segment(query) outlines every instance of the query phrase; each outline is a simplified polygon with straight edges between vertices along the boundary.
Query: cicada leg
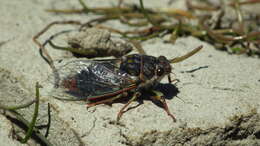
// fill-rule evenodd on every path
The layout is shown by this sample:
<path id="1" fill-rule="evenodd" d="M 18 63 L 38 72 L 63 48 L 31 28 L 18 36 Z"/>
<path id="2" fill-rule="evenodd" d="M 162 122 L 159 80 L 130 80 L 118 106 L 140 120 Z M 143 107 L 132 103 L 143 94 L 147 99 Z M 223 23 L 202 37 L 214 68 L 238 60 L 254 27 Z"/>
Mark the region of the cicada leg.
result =
<path id="1" fill-rule="evenodd" d="M 115 100 L 121 98 L 122 97 L 126 97 L 127 96 L 127 92 L 124 92 L 120 94 L 110 98 L 96 102 L 87 104 L 87 108 L 89 108 L 100 104 L 111 103 Z"/>
<path id="2" fill-rule="evenodd" d="M 169 109 L 165 99 L 163 95 L 159 95 L 162 94 L 164 94 L 158 91 L 153 91 L 155 90 L 151 91 L 156 94 L 155 96 L 151 96 L 152 99 L 158 101 L 160 101 L 163 105 L 164 110 L 165 110 L 169 117 L 170 116 L 173 120 L 173 122 L 176 122 L 176 119 L 174 115 L 170 113 L 172 112 L 169 111 Z"/>
<path id="3" fill-rule="evenodd" d="M 168 76 L 168 81 L 171 85 L 172 82 L 176 82 L 174 84 L 178 83 L 179 82 L 181 81 L 178 79 L 173 79 L 172 81 L 170 74 Z"/>
<path id="4" fill-rule="evenodd" d="M 138 98 L 141 94 L 140 92 L 135 92 L 132 98 L 122 107 L 117 116 L 117 121 L 119 121 L 124 112 L 124 111 L 128 105 Z"/>

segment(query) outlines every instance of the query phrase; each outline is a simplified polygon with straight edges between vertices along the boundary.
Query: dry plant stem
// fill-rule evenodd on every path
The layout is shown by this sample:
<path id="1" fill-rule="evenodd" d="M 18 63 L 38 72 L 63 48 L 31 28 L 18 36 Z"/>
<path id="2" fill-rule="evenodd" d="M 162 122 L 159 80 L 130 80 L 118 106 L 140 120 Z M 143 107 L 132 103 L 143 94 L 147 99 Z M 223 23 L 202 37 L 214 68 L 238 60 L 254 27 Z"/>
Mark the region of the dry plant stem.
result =
<path id="1" fill-rule="evenodd" d="M 141 6 L 141 10 L 147 20 L 154 26 L 158 25 L 157 24 L 157 22 L 156 24 L 148 14 L 147 9 L 146 11 L 143 4 L 143 0 L 139 0 L 140 6 Z"/>
<path id="2" fill-rule="evenodd" d="M 154 26 L 140 30 L 131 31 L 121 32 L 124 34 L 136 34 L 140 36 L 129 37 L 129 38 L 136 39 L 148 39 L 158 35 L 157 33 L 159 33 L 159 34 L 163 31 L 173 31 L 177 29 L 181 32 L 186 32 L 191 33 L 196 36 L 205 36 L 206 34 L 206 32 L 202 30 L 198 30 L 199 28 L 186 24 L 181 24 L 181 27 L 180 24 L 176 24 L 172 25 L 164 25 Z M 146 38 L 147 37 L 149 38 Z"/>
<path id="3" fill-rule="evenodd" d="M 138 35 L 141 37 L 142 36 L 147 36 L 155 32 L 161 31 L 162 29 L 161 28 L 156 26 L 151 26 L 153 27 L 150 27 L 139 30 L 127 31 L 123 33 L 127 34 L 131 34 Z"/>
<path id="4" fill-rule="evenodd" d="M 252 32 L 248 33 L 245 37 L 246 38 L 248 42 L 252 42 L 250 41 L 255 42 L 259 42 L 260 40 L 260 31 L 256 32 Z"/>
<path id="5" fill-rule="evenodd" d="M 204 26 L 204 29 L 207 31 L 208 35 L 217 41 L 223 43 L 228 44 L 229 42 L 242 40 L 246 37 L 242 36 L 230 37 L 227 37 L 223 35 L 218 33 L 218 34 L 215 33 L 206 26 Z"/>
<path id="6" fill-rule="evenodd" d="M 87 26 L 91 26 L 93 22 L 99 23 L 99 24 L 109 20 L 118 19 L 123 23 L 127 24 L 131 26 L 136 26 L 138 27 L 143 26 L 148 24 L 148 22 L 147 21 L 132 23 L 134 22 L 130 22 L 131 19 L 143 19 L 145 18 L 143 14 L 139 13 L 132 13 L 120 14 L 116 13 L 118 14 L 106 14 L 106 15 L 99 18 L 94 19 L 89 21 L 88 22 L 83 24 L 81 27 L 82 28 Z M 151 16 L 152 18 L 155 22 L 160 23 L 166 21 L 163 17 L 157 14 L 153 14 L 155 15 Z"/>
<path id="7" fill-rule="evenodd" d="M 226 37 L 223 35 L 219 33 L 214 33 L 205 23 L 208 18 L 209 17 L 202 17 L 204 18 L 200 19 L 199 23 L 203 30 L 204 29 L 207 33 L 208 35 L 217 41 L 222 43 L 226 43 L 226 44 L 230 42 L 228 41 L 233 41 L 237 39 L 238 40 L 242 39 L 240 38 L 242 37 L 236 38 Z"/>
<path id="8" fill-rule="evenodd" d="M 104 16 L 99 18 L 93 19 L 85 23 L 84 23 L 80 26 L 80 30 L 81 30 L 86 27 L 91 27 L 95 24 L 92 23 L 97 23 L 98 24 L 108 21 L 109 20 L 116 19 L 119 17 L 115 16 L 111 15 L 112 16 Z"/>
<path id="9" fill-rule="evenodd" d="M 127 37 L 129 39 L 134 40 L 145 41 L 149 39 L 154 38 L 160 35 L 162 33 L 160 32 L 157 32 L 153 33 L 149 35 L 145 36 L 141 36 Z"/>
<path id="10" fill-rule="evenodd" d="M 123 36 L 132 40 L 132 39 L 141 40 L 145 40 L 156 36 L 160 34 L 162 30 L 167 30 L 167 28 L 162 26 L 159 27 L 155 26 L 143 29 L 143 30 L 126 31 L 124 32 L 120 30 L 116 29 L 106 26 L 99 24 L 97 25 L 95 25 L 95 27 L 103 29 L 106 29 L 110 31 L 111 32 L 117 33 Z M 128 36 L 130 34 L 134 34 L 138 36 Z M 170 26 L 169 29 L 172 29 Z M 143 36 L 140 36 L 141 35 Z"/>
<path id="11" fill-rule="evenodd" d="M 34 103 L 35 103 L 35 100 L 31 100 L 33 101 L 30 101 L 24 104 L 15 106 L 9 106 L 1 105 L 0 103 L 0 109 L 8 110 L 12 110 L 12 111 L 24 108 L 28 107 Z"/>
<path id="12" fill-rule="evenodd" d="M 58 71 L 57 70 L 55 66 L 54 65 L 53 60 L 46 49 L 45 48 L 37 39 L 44 33 L 54 25 L 61 24 L 79 25 L 80 25 L 82 24 L 78 21 L 55 21 L 49 24 L 45 27 L 38 33 L 33 37 L 33 41 L 37 44 L 44 55 L 44 57 L 46 57 L 47 62 L 50 66 L 53 71 L 55 78 L 55 87 L 58 87 L 59 77 Z"/>
<path id="13" fill-rule="evenodd" d="M 65 46 L 59 46 L 55 44 L 50 40 L 48 41 L 50 45 L 50 46 L 54 48 L 55 49 L 61 50 L 70 51 L 74 49 L 68 46 L 63 47 Z"/>
<path id="14" fill-rule="evenodd" d="M 101 14 L 103 15 L 107 13 L 117 13 L 119 10 L 123 12 L 130 12 L 133 10 L 130 8 L 123 8 L 119 7 L 113 8 L 114 7 L 110 8 L 105 8 L 107 7 L 101 8 L 88 8 L 84 1 L 83 0 L 79 0 L 80 5 L 84 8 L 79 10 L 75 9 L 60 10 L 54 9 L 47 9 L 46 11 L 50 12 L 61 13 L 87 13 L 85 14 L 92 12 L 92 13 Z"/>
<path id="15" fill-rule="evenodd" d="M 120 22 L 124 24 L 127 24 L 129 26 L 133 26 L 137 27 L 146 26 L 148 25 L 148 22 L 147 21 L 143 21 L 135 22 L 135 23 L 130 21 L 130 20 L 127 19 L 123 17 L 120 17 Z"/>
<path id="16" fill-rule="evenodd" d="M 79 0 L 79 2 L 83 8 L 84 9 L 61 9 L 63 10 L 55 9 L 48 9 L 45 11 L 56 13 L 72 14 L 73 13 L 87 13 L 91 12 L 96 14 L 107 15 L 107 16 L 112 15 L 116 15 L 117 13 L 118 17 L 117 16 L 118 20 L 120 16 L 125 16 L 135 14 L 133 15 L 138 15 L 142 17 L 147 17 L 142 14 L 138 13 L 140 12 L 135 13 L 135 8 L 123 7 L 121 6 L 122 2 L 122 0 L 119 0 L 118 5 L 117 7 L 104 7 L 92 8 L 88 8 L 86 4 L 82 1 L 84 0 Z M 165 14 L 169 16 L 178 15 L 189 18 L 194 18 L 191 13 L 190 13 L 187 11 L 176 9 L 178 10 L 172 10 L 171 8 L 166 10 L 160 11 L 158 12 L 153 15 L 157 15 L 160 17 L 164 19 L 164 18 L 159 15 L 161 14 Z M 146 11 L 149 10 L 151 11 L 151 9 L 146 9 L 142 8 L 144 2 L 140 1 L 141 7 L 140 9 L 142 10 L 142 9 Z M 152 19 L 150 20 L 155 20 L 153 19 Z M 157 23 L 155 22 L 154 22 L 155 24 Z"/>
<path id="17" fill-rule="evenodd" d="M 119 10 L 124 13 L 130 13 L 134 10 L 132 8 L 122 7 L 118 9 L 117 7 L 99 7 L 97 8 L 88 8 L 87 11 L 83 8 L 84 9 L 46 9 L 47 12 L 58 13 L 70 14 L 81 13 L 93 13 L 102 15 L 111 14 L 116 14 L 118 11 Z"/>
<path id="18" fill-rule="evenodd" d="M 173 17 L 180 16 L 185 18 L 185 17 L 189 19 L 196 19 L 196 15 L 195 17 L 191 12 L 179 9 L 172 9 L 170 8 L 168 9 L 164 12 L 160 12 L 160 14 L 164 14 L 168 16 Z"/>
<path id="19" fill-rule="evenodd" d="M 44 54 L 47 58 L 49 62 L 49 65 L 53 68 L 55 68 L 53 64 L 53 61 L 51 57 L 48 53 L 44 46 L 40 43 L 37 39 L 51 27 L 54 25 L 61 24 L 79 25 L 81 25 L 81 23 L 77 21 L 55 21 L 49 24 L 38 33 L 33 37 L 33 41 L 38 45 Z"/>
<path id="20" fill-rule="evenodd" d="M 234 34 L 235 33 L 233 29 L 232 28 L 229 28 L 225 29 L 216 29 L 211 31 L 215 34 L 226 34 L 224 33 L 229 34 Z"/>
<path id="21" fill-rule="evenodd" d="M 199 5 L 193 5 L 190 0 L 186 0 L 186 4 L 189 9 L 193 9 L 205 11 L 215 11 L 219 10 L 219 7 L 206 6 L 204 5 L 205 6 Z"/>
<path id="22" fill-rule="evenodd" d="M 47 39 L 45 41 L 42 45 L 45 47 L 48 43 L 49 43 L 56 37 L 62 34 L 68 33 L 76 30 L 63 30 L 65 31 L 61 31 L 52 35 Z M 76 31 L 79 31 L 77 28 Z"/>
<path id="23" fill-rule="evenodd" d="M 168 40 L 172 43 L 176 43 L 175 42 L 177 39 L 181 30 L 182 30 L 182 22 L 180 19 L 179 22 L 175 29 L 174 28 L 171 34 L 170 40 Z"/>
<path id="24" fill-rule="evenodd" d="M 129 8 L 129 12 L 124 12 L 126 11 L 122 8 L 118 9 L 112 8 L 90 8 L 88 9 L 91 13 L 92 11 L 92 9 L 102 9 L 103 11 L 103 13 L 96 13 L 95 11 L 92 13 L 103 15 L 109 20 L 112 19 L 120 19 L 120 17 L 124 17 L 130 19 L 141 19 L 145 18 L 144 14 L 142 13 L 137 12 L 133 12 L 133 10 Z M 169 10 L 160 11 L 153 14 L 154 15 L 149 15 L 152 20 L 156 22 L 158 21 L 161 22 L 162 20 L 166 21 L 164 17 L 161 16 L 161 14 L 168 15 L 166 16 L 173 17 L 180 16 L 185 17 L 190 19 L 194 19 L 197 18 L 187 11 L 179 10 L 173 10 L 169 9 Z M 86 12 L 83 10 L 85 9 L 76 10 L 78 9 L 70 10 L 62 10 L 52 9 L 48 9 L 47 12 L 63 14 L 78 14 Z M 109 10 L 114 9 L 112 12 Z M 121 13 L 118 13 L 118 12 L 120 10 Z M 145 9 L 148 10 L 150 9 Z M 127 9 L 126 7 L 125 9 Z M 117 10 L 117 13 L 116 11 Z"/>
<path id="25" fill-rule="evenodd" d="M 55 9 L 47 9 L 44 11 L 54 13 L 70 14 L 80 14 L 84 12 L 84 9 L 61 9 L 63 10 Z"/>
<path id="26" fill-rule="evenodd" d="M 202 49 L 204 47 L 202 45 L 196 48 L 190 52 L 182 56 L 174 58 L 175 59 L 170 60 L 171 63 L 177 63 L 182 61 L 192 56 Z"/>
<path id="27" fill-rule="evenodd" d="M 208 35 L 214 39 L 215 40 L 219 42 L 227 44 L 235 41 L 240 41 L 247 40 L 245 41 L 249 42 L 259 39 L 260 32 L 251 32 L 244 35 L 241 35 L 232 37 L 228 37 L 220 33 L 216 33 L 214 30 L 210 30 L 209 27 L 202 23 L 201 25 L 203 28 L 203 29 L 207 31 Z M 231 31 L 234 32 L 234 30 Z"/>
<path id="28" fill-rule="evenodd" d="M 99 24 L 95 26 L 96 28 L 105 29 L 111 32 L 120 34 L 121 35 L 123 36 L 127 33 L 120 31 L 120 30 L 109 27 L 103 25 L 99 25 Z"/>
<path id="29" fill-rule="evenodd" d="M 130 40 L 137 40 L 144 41 L 157 36 L 162 32 L 160 31 L 166 30 L 170 30 L 174 29 L 175 25 L 169 26 L 163 26 L 165 25 L 159 26 L 154 26 L 147 28 L 146 28 L 142 30 L 126 31 L 124 32 L 120 30 L 116 29 L 106 26 L 99 24 L 97 25 L 95 25 L 95 27 L 103 29 L 106 29 L 110 31 L 111 32 L 117 33 L 129 39 Z M 138 36 L 127 36 L 130 34 L 135 34 Z M 82 28 L 87 26 L 88 25 L 86 22 Z M 142 35 L 144 36 L 139 36 Z"/>
<path id="30" fill-rule="evenodd" d="M 237 3 L 242 6 L 243 5 L 253 4 L 260 3 L 260 0 L 244 0 L 243 2 L 239 2 Z M 234 4 L 238 2 L 232 2 L 232 3 L 229 4 L 229 5 L 234 7 L 236 5 Z"/>
<path id="31" fill-rule="evenodd" d="M 240 8 L 239 1 L 240 0 L 236 0 L 235 5 L 235 10 L 236 12 L 239 25 L 238 33 L 241 35 L 244 35 L 245 33 L 244 24 L 242 12 Z"/>
<path id="32" fill-rule="evenodd" d="M 21 140 L 21 143 L 27 143 L 27 142 L 32 135 L 33 131 L 34 126 L 35 127 L 37 116 L 38 118 L 39 103 L 39 97 L 40 95 L 39 90 L 40 86 L 38 82 L 36 84 L 35 91 L 36 89 L 35 93 L 36 91 L 36 97 L 35 97 L 36 99 L 34 112 L 32 120 L 30 124 L 29 125 L 28 130 L 24 138 L 24 139 Z"/>
<path id="33" fill-rule="evenodd" d="M 172 25 L 165 25 L 153 26 L 148 28 L 142 29 L 144 30 L 129 31 L 123 32 L 126 34 L 138 34 L 139 36 L 131 37 L 134 39 L 147 39 L 146 37 L 150 38 L 159 35 L 156 33 L 160 33 L 159 34 L 164 31 L 166 31 L 166 30 L 171 32 L 177 29 L 178 30 L 181 32 L 188 32 L 193 34 L 197 36 L 204 36 L 205 34 L 204 32 L 193 26 L 186 24 L 174 24 Z M 140 36 L 141 34 L 143 36 Z M 131 38 L 130 36 L 129 38 Z"/>

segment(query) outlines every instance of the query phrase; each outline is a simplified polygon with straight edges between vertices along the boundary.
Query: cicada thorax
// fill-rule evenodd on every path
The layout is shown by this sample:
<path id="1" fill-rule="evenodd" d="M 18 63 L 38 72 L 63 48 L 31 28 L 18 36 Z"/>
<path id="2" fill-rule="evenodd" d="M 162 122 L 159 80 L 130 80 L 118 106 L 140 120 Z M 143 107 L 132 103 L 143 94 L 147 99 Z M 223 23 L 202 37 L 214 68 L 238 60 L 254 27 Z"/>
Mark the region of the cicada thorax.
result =
<path id="1" fill-rule="evenodd" d="M 122 62 L 120 65 L 120 70 L 122 70 L 128 73 L 129 75 L 134 76 L 139 76 L 141 72 L 141 67 L 142 65 L 143 73 L 144 77 L 147 79 L 151 79 L 155 74 L 156 65 L 157 61 L 156 57 L 144 55 L 137 54 L 134 54 L 130 55 L 123 57 Z M 141 61 L 143 62 L 142 64 L 141 66 Z"/>
<path id="2" fill-rule="evenodd" d="M 129 75 L 134 76 L 140 76 L 140 74 L 143 74 L 144 79 L 147 80 L 157 77 L 159 78 L 171 72 L 171 68 L 170 63 L 164 56 L 157 57 L 145 55 L 137 54 L 131 54 L 133 55 L 124 56 L 120 65 L 120 70 L 127 72 Z"/>

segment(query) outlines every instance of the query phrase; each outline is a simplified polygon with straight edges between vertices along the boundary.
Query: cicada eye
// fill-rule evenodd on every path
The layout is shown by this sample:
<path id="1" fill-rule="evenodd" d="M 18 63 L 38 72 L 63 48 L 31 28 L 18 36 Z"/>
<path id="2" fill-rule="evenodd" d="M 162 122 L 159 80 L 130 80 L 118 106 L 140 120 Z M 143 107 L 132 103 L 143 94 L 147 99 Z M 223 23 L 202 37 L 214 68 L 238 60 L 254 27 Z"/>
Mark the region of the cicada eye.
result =
<path id="1" fill-rule="evenodd" d="M 164 56 L 159 56 L 158 58 L 159 62 L 164 62 L 168 59 Z"/>
<path id="2" fill-rule="evenodd" d="M 157 74 L 158 76 L 162 76 L 164 74 L 164 70 L 162 68 L 158 68 L 160 69 L 157 69 Z"/>

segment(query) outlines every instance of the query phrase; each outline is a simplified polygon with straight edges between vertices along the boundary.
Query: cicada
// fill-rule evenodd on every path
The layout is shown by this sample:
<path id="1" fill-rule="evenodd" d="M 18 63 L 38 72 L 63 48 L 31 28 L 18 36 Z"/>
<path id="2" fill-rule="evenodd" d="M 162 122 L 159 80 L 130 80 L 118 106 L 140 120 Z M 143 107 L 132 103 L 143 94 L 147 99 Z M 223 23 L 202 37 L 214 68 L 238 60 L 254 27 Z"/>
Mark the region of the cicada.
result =
<path id="1" fill-rule="evenodd" d="M 143 93 L 148 92 L 152 92 L 156 96 L 151 96 L 151 99 L 162 103 L 163 108 L 172 119 L 176 122 L 176 119 L 172 113 L 169 110 L 163 95 L 158 95 L 159 91 L 156 90 L 155 86 L 159 84 L 162 78 L 168 75 L 169 83 L 171 83 L 170 74 L 172 71 L 171 63 L 179 62 L 191 56 L 199 51 L 203 47 L 200 46 L 183 56 L 179 57 L 169 60 L 164 56 L 155 57 L 147 55 L 139 54 L 134 54 L 128 55 L 118 59 L 98 60 L 77 60 L 66 63 L 61 67 L 57 70 L 60 76 L 60 79 L 58 85 L 58 89 L 61 89 L 63 93 L 69 94 L 76 99 L 82 99 L 87 100 L 87 106 L 90 107 L 95 106 L 101 104 L 111 103 L 116 100 L 122 98 L 129 98 L 128 102 L 122 107 L 117 116 L 117 121 L 119 120 L 127 107 L 131 103 L 137 99 L 140 98 Z"/>

